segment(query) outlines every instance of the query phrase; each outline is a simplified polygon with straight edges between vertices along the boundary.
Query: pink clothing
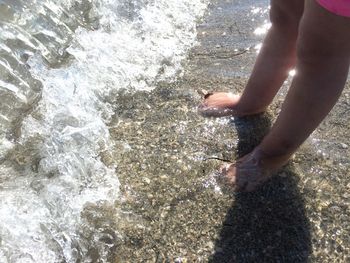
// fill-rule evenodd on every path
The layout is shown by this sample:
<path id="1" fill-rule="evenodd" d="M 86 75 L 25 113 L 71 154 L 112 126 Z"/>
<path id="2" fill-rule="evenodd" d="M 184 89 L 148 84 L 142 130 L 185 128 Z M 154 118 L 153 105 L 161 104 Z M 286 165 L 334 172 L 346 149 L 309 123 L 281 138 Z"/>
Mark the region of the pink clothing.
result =
<path id="1" fill-rule="evenodd" d="M 333 13 L 341 16 L 350 17 L 350 0 L 317 0 L 318 3 L 323 7 L 329 11 Z"/>

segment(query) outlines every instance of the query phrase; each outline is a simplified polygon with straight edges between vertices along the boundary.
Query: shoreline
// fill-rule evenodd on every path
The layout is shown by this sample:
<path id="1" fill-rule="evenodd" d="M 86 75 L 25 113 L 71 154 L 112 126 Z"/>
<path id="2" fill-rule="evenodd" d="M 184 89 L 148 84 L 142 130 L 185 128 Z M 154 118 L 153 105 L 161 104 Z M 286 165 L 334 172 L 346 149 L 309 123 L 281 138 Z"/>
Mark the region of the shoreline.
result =
<path id="1" fill-rule="evenodd" d="M 196 90 L 230 90 L 239 91 L 243 89 L 256 54 L 254 49 L 235 56 L 229 56 L 240 49 L 231 40 L 240 34 L 243 38 L 247 32 L 233 31 L 232 36 L 223 35 L 239 17 L 229 17 L 221 10 L 233 10 L 236 4 L 220 1 L 210 6 L 207 17 L 198 27 L 198 40 L 202 43 L 191 51 L 184 76 L 174 83 L 161 83 L 151 92 L 140 91 L 133 93 L 120 91 L 117 98 L 118 104 L 110 128 L 111 137 L 115 142 L 112 159 L 117 165 L 116 172 L 120 181 L 123 200 L 116 205 L 118 212 L 116 226 L 122 237 L 116 247 L 116 262 L 254 262 L 258 261 L 305 262 L 344 262 L 350 257 L 349 222 L 349 208 L 350 148 L 348 144 L 350 138 L 349 111 L 350 85 L 347 85 L 341 98 L 331 113 L 312 136 L 301 148 L 289 164 L 257 192 L 246 194 L 234 194 L 217 183 L 214 173 L 221 162 L 209 157 L 217 157 L 233 160 L 238 156 L 248 152 L 260 141 L 277 115 L 286 90 L 282 89 L 267 113 L 260 116 L 236 119 L 205 119 L 197 114 L 196 107 L 202 98 Z M 221 35 L 221 47 L 213 40 Z"/>

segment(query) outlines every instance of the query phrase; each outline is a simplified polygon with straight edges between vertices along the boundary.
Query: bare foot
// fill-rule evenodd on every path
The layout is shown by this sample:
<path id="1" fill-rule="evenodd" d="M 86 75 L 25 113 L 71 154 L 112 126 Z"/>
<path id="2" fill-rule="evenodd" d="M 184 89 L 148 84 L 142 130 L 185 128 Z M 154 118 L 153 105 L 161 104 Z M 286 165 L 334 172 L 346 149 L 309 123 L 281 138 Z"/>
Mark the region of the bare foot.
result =
<path id="1" fill-rule="evenodd" d="M 263 112 L 263 110 L 255 111 L 245 111 L 241 109 L 238 104 L 241 96 L 226 92 L 217 92 L 215 93 L 209 93 L 205 95 L 203 103 L 199 105 L 198 110 L 203 116 L 208 117 L 217 117 L 232 116 L 239 117 L 247 115 L 251 115 Z"/>
<path id="2" fill-rule="evenodd" d="M 225 178 L 228 184 L 234 187 L 236 191 L 249 192 L 256 190 L 260 186 L 264 183 L 278 170 L 287 163 L 289 157 L 270 157 L 263 153 L 259 149 L 255 149 L 254 151 L 246 155 L 240 159 L 235 163 L 227 164 L 220 168 L 220 172 Z"/>

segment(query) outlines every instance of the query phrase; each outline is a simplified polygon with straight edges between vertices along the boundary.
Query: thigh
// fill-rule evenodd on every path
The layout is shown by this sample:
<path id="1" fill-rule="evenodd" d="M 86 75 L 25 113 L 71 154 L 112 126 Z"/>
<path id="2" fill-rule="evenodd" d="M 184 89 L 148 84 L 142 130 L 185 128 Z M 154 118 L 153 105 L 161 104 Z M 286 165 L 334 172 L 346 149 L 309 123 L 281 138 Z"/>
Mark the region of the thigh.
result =
<path id="1" fill-rule="evenodd" d="M 273 25 L 282 26 L 292 26 L 290 25 L 298 26 L 300 20 L 303 14 L 304 6 L 304 0 L 271 0 L 270 19 Z"/>
<path id="2" fill-rule="evenodd" d="M 298 41 L 298 57 L 301 59 L 311 59 L 315 60 L 336 58 L 338 60 L 350 61 L 350 18 L 337 15 L 323 8 L 314 0 L 306 0 L 304 14 L 300 25 Z"/>

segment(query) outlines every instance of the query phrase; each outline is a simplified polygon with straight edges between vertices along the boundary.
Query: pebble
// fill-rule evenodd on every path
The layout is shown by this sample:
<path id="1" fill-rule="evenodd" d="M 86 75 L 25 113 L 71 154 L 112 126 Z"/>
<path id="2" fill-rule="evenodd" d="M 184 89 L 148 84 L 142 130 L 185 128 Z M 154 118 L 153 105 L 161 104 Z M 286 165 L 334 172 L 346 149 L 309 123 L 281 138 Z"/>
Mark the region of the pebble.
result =
<path id="1" fill-rule="evenodd" d="M 215 245 L 214 244 L 212 241 L 208 241 L 210 242 L 207 242 L 206 246 L 210 249 L 213 249 Z"/>
<path id="2" fill-rule="evenodd" d="M 341 148 L 343 149 L 347 149 L 348 147 L 348 145 L 344 143 L 340 143 Z"/>
<path id="3" fill-rule="evenodd" d="M 147 184 L 150 184 L 151 180 L 148 178 L 144 177 L 142 181 Z"/>

